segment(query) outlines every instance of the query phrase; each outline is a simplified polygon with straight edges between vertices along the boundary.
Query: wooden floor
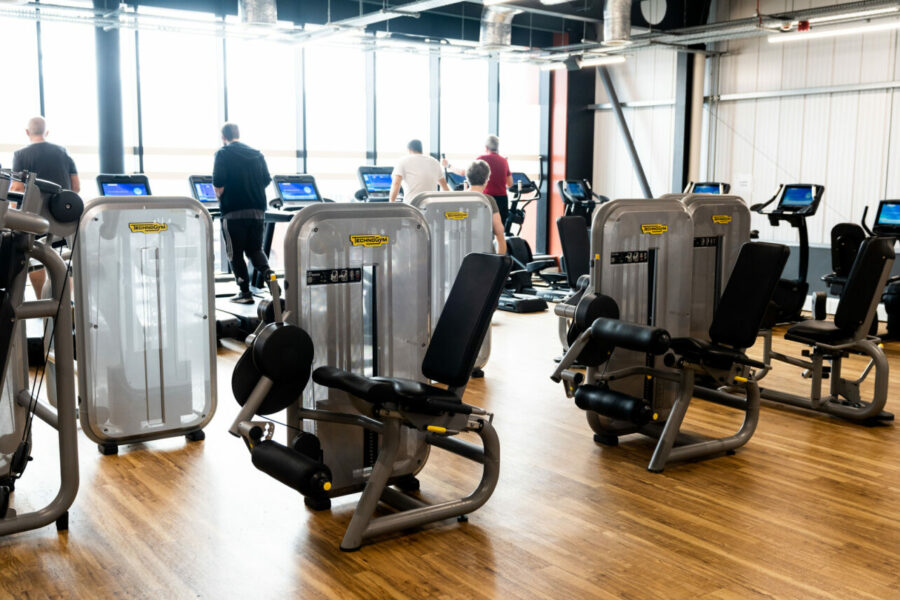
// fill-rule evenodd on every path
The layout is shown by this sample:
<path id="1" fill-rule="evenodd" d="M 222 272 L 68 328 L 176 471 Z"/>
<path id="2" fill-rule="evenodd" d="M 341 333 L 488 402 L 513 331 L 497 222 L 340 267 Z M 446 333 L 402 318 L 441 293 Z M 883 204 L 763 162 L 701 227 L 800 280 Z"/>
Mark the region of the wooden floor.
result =
<path id="1" fill-rule="evenodd" d="M 764 407 L 757 434 L 737 455 L 669 467 L 663 475 L 645 471 L 652 446 L 638 438 L 613 449 L 595 446 L 584 415 L 549 378 L 559 351 L 554 316 L 498 314 L 494 321 L 492 354 L 485 380 L 471 382 L 466 400 L 493 410 L 502 446 L 501 480 L 491 500 L 466 523 L 444 522 L 343 555 L 337 548 L 357 497 L 338 499 L 331 512 L 310 513 L 298 494 L 254 469 L 242 444 L 225 432 L 236 411 L 230 395 L 230 374 L 236 354 L 222 350 L 219 362 L 219 409 L 203 443 L 188 443 L 181 438 L 122 448 L 119 456 L 103 457 L 81 436 L 81 491 L 71 510 L 69 533 L 58 534 L 53 527 L 0 539 L 0 598 L 353 598 L 828 598 L 900 598 L 900 424 L 870 428 L 788 408 Z M 35 460 L 14 494 L 17 508 L 45 503 L 55 491 L 56 450 L 52 432 L 42 426 L 35 431 Z M 421 476 L 423 493 L 430 498 L 465 493 L 476 483 L 477 471 L 436 450 Z M 690 430 L 724 433 L 736 429 L 740 416 L 698 401 L 687 415 Z M 802 391 L 806 383 L 795 370 L 778 368 L 770 378 L 780 388 Z M 900 411 L 895 382 L 887 408 Z M 888 346 L 894 368 L 900 366 L 900 352 Z"/>

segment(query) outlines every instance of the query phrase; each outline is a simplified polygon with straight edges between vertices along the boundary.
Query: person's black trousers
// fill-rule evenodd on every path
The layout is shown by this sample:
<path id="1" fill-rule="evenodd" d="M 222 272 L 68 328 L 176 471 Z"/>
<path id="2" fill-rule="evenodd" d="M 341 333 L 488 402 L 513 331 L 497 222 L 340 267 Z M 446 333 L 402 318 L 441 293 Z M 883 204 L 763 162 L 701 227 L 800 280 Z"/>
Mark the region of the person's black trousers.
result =
<path id="1" fill-rule="evenodd" d="M 265 272 L 269 269 L 268 262 L 263 249 L 264 220 L 260 219 L 222 219 L 222 232 L 225 239 L 227 256 L 230 262 L 237 283 L 242 293 L 250 293 L 250 285 L 248 269 L 244 257 L 245 253 L 257 271 Z"/>
<path id="2" fill-rule="evenodd" d="M 493 197 L 498 207 L 501 220 L 501 223 L 505 226 L 508 215 L 509 206 L 508 201 L 508 196 L 506 195 L 498 196 L 500 195 L 494 195 Z"/>

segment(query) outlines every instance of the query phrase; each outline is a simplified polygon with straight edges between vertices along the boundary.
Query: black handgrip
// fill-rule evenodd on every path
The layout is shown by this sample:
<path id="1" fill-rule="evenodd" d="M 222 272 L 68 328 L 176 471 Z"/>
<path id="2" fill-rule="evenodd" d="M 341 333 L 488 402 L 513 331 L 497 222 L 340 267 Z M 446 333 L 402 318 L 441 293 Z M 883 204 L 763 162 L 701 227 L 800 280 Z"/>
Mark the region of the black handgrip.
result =
<path id="1" fill-rule="evenodd" d="M 306 496 L 322 497 L 331 489 L 331 482 L 332 478 L 330 470 L 325 464 L 314 460 L 288 447 L 268 439 L 253 447 L 251 454 L 252 463 L 258 469 L 282 483 Z"/>
<path id="2" fill-rule="evenodd" d="M 584 410 L 589 410 L 612 419 L 626 421 L 638 425 L 644 425 L 650 421 L 653 413 L 652 408 L 646 400 L 637 398 L 602 387 L 591 385 L 582 385 L 575 390 L 575 405 Z"/>
<path id="3" fill-rule="evenodd" d="M 671 340 L 669 333 L 665 329 L 648 327 L 625 322 L 620 320 L 601 317 L 595 320 L 591 326 L 591 337 L 625 349 L 659 355 L 665 353 L 669 348 Z"/>

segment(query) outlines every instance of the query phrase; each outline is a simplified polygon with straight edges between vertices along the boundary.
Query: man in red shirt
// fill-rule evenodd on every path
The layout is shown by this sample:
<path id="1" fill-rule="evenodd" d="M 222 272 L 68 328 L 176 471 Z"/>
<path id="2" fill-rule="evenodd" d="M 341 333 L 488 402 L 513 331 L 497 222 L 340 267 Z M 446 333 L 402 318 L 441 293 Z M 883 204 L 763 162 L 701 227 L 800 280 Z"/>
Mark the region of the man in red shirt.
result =
<path id="1" fill-rule="evenodd" d="M 490 176 L 483 193 L 491 196 L 495 199 L 499 212 L 501 222 L 505 225 L 508 214 L 508 203 L 507 188 L 512 187 L 513 181 L 507 159 L 498 154 L 499 146 L 499 138 L 494 135 L 489 135 L 485 143 L 486 153 L 475 159 L 484 161 L 490 166 Z M 453 170 L 445 159 L 442 164 L 449 169 Z M 465 174 L 463 170 L 455 171 L 461 174 Z"/>

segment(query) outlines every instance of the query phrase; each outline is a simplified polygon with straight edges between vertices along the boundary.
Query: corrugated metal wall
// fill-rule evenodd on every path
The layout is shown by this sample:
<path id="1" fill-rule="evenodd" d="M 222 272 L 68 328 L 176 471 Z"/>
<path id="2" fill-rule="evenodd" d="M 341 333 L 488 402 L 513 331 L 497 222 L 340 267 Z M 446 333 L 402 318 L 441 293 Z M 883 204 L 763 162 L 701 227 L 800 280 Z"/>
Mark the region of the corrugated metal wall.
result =
<path id="1" fill-rule="evenodd" d="M 673 123 L 674 109 L 672 105 L 642 108 L 625 108 L 624 112 L 651 188 L 655 195 L 670 192 L 673 155 Z M 611 110 L 598 110 L 595 115 L 594 162 L 593 184 L 595 192 L 614 198 L 643 197 L 624 143 L 619 132 L 615 117 Z M 642 51 L 630 57 L 625 64 L 608 67 L 621 102 L 673 100 L 675 92 L 675 51 L 654 49 Z M 608 104 L 608 98 L 598 77 L 596 99 L 597 104 Z"/>
<path id="2" fill-rule="evenodd" d="M 830 229 L 840 221 L 858 221 L 866 204 L 873 210 L 881 198 L 900 197 L 900 94 L 894 88 L 859 91 L 841 91 L 798 96 L 706 103 L 704 113 L 704 142 L 701 177 L 732 182 L 734 191 L 751 203 L 766 201 L 776 190 L 779 183 L 800 182 L 825 184 L 826 190 L 818 215 L 809 221 L 811 244 L 829 244 Z M 717 59 L 708 59 L 707 94 L 720 95 L 806 89 L 833 86 L 900 82 L 900 45 L 895 31 L 787 44 L 770 44 L 765 37 L 728 42 L 723 49 L 729 53 Z M 718 21 L 754 15 L 756 3 L 751 1 L 721 0 L 717 6 Z M 811 2 L 807 0 L 761 0 L 762 13 L 803 8 L 812 5 L 832 5 L 837 2 Z M 763 239 L 792 241 L 797 237 L 789 227 L 772 228 L 760 218 L 755 221 Z"/>

